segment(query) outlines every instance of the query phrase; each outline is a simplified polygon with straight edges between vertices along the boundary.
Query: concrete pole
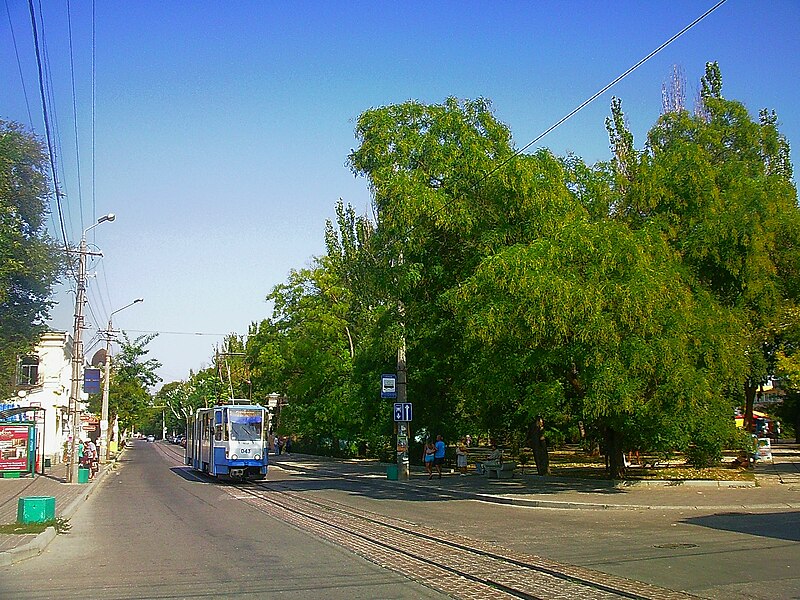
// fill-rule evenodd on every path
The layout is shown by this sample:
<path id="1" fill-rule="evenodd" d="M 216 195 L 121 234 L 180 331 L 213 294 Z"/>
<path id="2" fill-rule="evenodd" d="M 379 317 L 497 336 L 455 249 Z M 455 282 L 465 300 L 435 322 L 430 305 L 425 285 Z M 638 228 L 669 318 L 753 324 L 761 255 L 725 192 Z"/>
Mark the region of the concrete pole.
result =
<path id="1" fill-rule="evenodd" d="M 108 327 L 106 333 L 107 337 L 104 386 L 102 400 L 101 419 L 100 426 L 101 430 L 100 445 L 100 461 L 104 463 L 108 460 L 110 454 L 109 450 L 110 446 L 108 433 L 110 372 L 111 354 L 111 344 L 113 333 L 112 319 L 115 314 L 138 303 L 143 302 L 143 298 L 137 298 L 134 301 L 123 307 L 111 312 L 109 316 Z"/>
<path id="2" fill-rule="evenodd" d="M 101 463 L 107 462 L 109 455 L 108 418 L 109 420 L 109 394 L 110 380 L 111 346 L 112 322 L 109 318 L 107 337 L 105 364 L 105 370 L 100 427 L 100 437 L 99 458 Z"/>
<path id="3" fill-rule="evenodd" d="M 115 221 L 115 216 L 112 212 L 98 219 L 96 223 L 83 230 L 78 252 L 79 258 L 79 265 L 77 277 L 77 289 L 74 322 L 72 368 L 72 376 L 69 405 L 71 413 L 72 434 L 67 474 L 67 483 L 74 483 L 78 481 L 78 473 L 79 463 L 77 455 L 78 443 L 80 432 L 80 393 L 84 359 L 83 355 L 82 332 L 84 325 L 83 309 L 85 302 L 86 272 L 86 255 L 101 256 L 101 253 L 89 252 L 87 248 L 86 235 L 89 230 L 106 221 Z"/>
<path id="4" fill-rule="evenodd" d="M 72 368 L 72 376 L 69 407 L 70 411 L 72 433 L 70 447 L 70 454 L 67 473 L 67 483 L 74 483 L 78 481 L 78 473 L 79 463 L 77 455 L 78 445 L 78 438 L 80 434 L 80 386 L 83 361 L 82 333 L 83 327 L 83 310 L 85 299 L 86 264 L 87 246 L 84 234 L 81 239 L 79 250 L 79 263 L 74 321 Z"/>

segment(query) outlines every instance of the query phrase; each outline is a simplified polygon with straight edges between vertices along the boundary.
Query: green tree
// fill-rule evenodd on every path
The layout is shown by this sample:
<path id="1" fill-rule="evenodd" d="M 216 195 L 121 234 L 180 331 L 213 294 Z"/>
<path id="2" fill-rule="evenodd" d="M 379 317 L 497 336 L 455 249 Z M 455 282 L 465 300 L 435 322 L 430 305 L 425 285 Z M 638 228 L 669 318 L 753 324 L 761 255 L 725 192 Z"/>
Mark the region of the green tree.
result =
<path id="1" fill-rule="evenodd" d="M 373 197 L 374 230 L 365 259 L 373 281 L 366 294 L 375 311 L 374 331 L 368 336 L 370 355 L 358 357 L 359 370 L 376 386 L 381 372 L 394 371 L 398 347 L 405 345 L 408 364 L 408 398 L 415 403 L 415 423 L 432 434 L 440 432 L 452 440 L 472 418 L 473 402 L 464 396 L 454 382 L 462 380 L 469 361 L 463 354 L 462 335 L 442 301 L 442 294 L 473 271 L 483 246 L 494 243 L 494 219 L 514 219 L 506 211 L 493 179 L 485 179 L 500 161 L 513 155 L 508 128 L 493 117 L 488 100 L 460 101 L 450 97 L 442 105 L 428 105 L 412 102 L 369 110 L 362 114 L 355 129 L 361 145 L 349 155 L 352 172 L 366 178 Z"/>
<path id="2" fill-rule="evenodd" d="M 112 369 L 109 390 L 109 414 L 110 422 L 118 419 L 121 431 L 128 431 L 139 425 L 139 420 L 148 418 L 148 411 L 153 404 L 150 389 L 161 380 L 156 371 L 162 364 L 156 359 L 146 357 L 149 352 L 146 347 L 158 334 L 140 335 L 132 341 L 123 331 L 123 340 L 120 345 L 120 350 L 112 362 Z"/>
<path id="3" fill-rule="evenodd" d="M 63 271 L 64 260 L 53 241 L 47 236 L 45 222 L 49 192 L 45 153 L 40 141 L 16 123 L 0 120 L 0 395 L 8 395 L 15 383 L 17 358 L 32 349 L 42 331 L 52 303 L 50 299 L 52 288 Z"/>
<path id="4" fill-rule="evenodd" d="M 771 333 L 800 299 L 798 264 L 800 244 L 800 217 L 790 161 L 788 141 L 778 132 L 776 115 L 763 110 L 756 122 L 741 103 L 722 98 L 722 78 L 717 63 L 708 63 L 702 83 L 702 108 L 694 116 L 684 111 L 663 115 L 648 136 L 647 153 L 643 153 L 637 181 L 619 196 L 628 223 L 635 227 L 658 225 L 696 281 L 706 289 L 739 320 L 747 335 L 745 354 L 749 363 L 743 384 L 746 428 L 752 426 L 752 408 L 758 387 L 776 368 L 777 341 Z"/>

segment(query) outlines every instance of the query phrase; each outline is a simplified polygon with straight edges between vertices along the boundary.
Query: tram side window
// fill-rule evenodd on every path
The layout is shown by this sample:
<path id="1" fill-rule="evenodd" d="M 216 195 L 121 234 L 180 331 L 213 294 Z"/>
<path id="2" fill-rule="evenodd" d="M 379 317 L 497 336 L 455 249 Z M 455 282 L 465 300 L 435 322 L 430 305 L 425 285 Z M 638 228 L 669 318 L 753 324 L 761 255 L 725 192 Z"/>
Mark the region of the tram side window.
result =
<path id="1" fill-rule="evenodd" d="M 223 431 L 224 429 L 222 424 L 216 424 L 215 427 L 215 441 L 223 441 Z"/>

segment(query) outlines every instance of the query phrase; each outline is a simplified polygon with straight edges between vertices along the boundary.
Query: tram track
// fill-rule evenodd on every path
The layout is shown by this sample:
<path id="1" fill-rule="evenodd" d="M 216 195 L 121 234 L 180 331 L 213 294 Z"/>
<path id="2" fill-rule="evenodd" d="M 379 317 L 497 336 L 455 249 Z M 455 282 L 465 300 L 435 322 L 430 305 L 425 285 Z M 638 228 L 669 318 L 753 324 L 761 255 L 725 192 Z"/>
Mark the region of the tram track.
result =
<path id="1" fill-rule="evenodd" d="M 475 540 L 376 513 L 360 510 L 341 503 L 325 499 L 310 499 L 306 495 L 281 489 L 281 484 L 257 483 L 230 486 L 238 493 L 237 497 L 264 512 L 352 551 L 371 561 L 456 598 L 512 598 L 548 600 L 558 598 L 661 600 L 685 600 L 693 596 L 579 567 L 556 563 L 539 557 L 510 551 L 489 543 Z"/>
<path id="2" fill-rule="evenodd" d="M 233 498 L 246 503 L 265 514 L 354 553 L 370 561 L 454 598 L 467 598 L 543 600 L 570 598 L 606 600 L 624 598 L 634 600 L 686 600 L 694 596 L 580 567 L 553 562 L 537 556 L 511 551 L 489 542 L 472 539 L 381 514 L 360 509 L 326 498 L 310 498 L 307 493 L 289 490 L 283 482 L 246 482 L 221 485 L 222 489 Z M 169 445 L 161 448 L 165 457 L 179 458 L 180 453 Z"/>

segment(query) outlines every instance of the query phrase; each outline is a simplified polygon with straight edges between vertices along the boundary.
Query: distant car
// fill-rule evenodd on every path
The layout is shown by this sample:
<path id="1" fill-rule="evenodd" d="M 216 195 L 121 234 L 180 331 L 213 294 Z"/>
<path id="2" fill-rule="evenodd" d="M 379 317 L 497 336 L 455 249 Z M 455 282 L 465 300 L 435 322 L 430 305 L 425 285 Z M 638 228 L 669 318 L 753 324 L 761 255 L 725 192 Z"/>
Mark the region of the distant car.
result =
<path id="1" fill-rule="evenodd" d="M 147 437 L 147 441 L 150 442 L 154 442 L 155 440 L 155 439 L 154 435 L 148 435 Z"/>

